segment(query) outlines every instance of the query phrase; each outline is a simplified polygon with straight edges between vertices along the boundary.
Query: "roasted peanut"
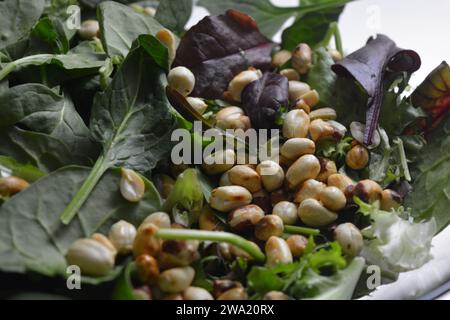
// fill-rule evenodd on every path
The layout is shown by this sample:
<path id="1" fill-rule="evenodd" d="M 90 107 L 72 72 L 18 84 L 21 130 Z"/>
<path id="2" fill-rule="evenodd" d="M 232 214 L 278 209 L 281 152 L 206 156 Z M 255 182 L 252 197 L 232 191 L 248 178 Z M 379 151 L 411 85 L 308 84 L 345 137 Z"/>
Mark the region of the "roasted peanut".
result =
<path id="1" fill-rule="evenodd" d="M 273 266 L 282 263 L 292 263 L 293 259 L 291 252 L 288 245 L 285 240 L 279 237 L 275 236 L 271 236 L 267 241 L 265 246 L 266 258 L 266 265 Z"/>
<path id="2" fill-rule="evenodd" d="M 255 237 L 259 240 L 265 241 L 272 236 L 281 236 L 283 232 L 284 228 L 283 220 L 279 216 L 275 215 L 267 215 L 260 219 L 259 221 L 255 226 Z"/>
<path id="3" fill-rule="evenodd" d="M 318 201 L 314 199 L 305 199 L 300 205 L 298 211 L 299 218 L 308 226 L 315 227 L 322 227 L 327 225 L 333 222 L 338 218 L 337 214 L 327 209 Z"/>
<path id="4" fill-rule="evenodd" d="M 286 201 L 281 201 L 275 205 L 272 211 L 272 214 L 280 217 L 284 224 L 288 225 L 292 225 L 296 223 L 298 219 L 297 212 L 297 207 L 294 203 Z"/>
<path id="5" fill-rule="evenodd" d="M 223 187 L 219 187 L 215 189 L 211 192 L 210 203 L 211 207 L 222 212 L 228 212 L 240 207 L 250 204 L 252 201 L 252 195 L 248 190 L 243 187 L 239 186 L 225 186 Z"/>
<path id="6" fill-rule="evenodd" d="M 304 155 L 295 161 L 289 168 L 286 174 L 286 178 L 288 182 L 290 188 L 294 189 L 295 188 L 305 181 L 309 179 L 315 179 L 319 175 L 321 167 L 318 159 L 313 155 Z"/>

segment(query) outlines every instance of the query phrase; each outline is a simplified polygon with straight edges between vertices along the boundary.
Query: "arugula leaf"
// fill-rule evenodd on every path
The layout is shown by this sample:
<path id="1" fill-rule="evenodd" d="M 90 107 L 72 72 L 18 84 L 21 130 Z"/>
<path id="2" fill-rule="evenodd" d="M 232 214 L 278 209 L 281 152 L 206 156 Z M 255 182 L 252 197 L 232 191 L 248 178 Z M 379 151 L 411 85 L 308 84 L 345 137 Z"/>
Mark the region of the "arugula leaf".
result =
<path id="1" fill-rule="evenodd" d="M 180 34 L 185 31 L 185 26 L 189 19 L 192 13 L 193 5 L 193 0 L 161 0 L 159 4 L 155 15 L 155 19 L 161 23 L 162 25 L 171 30 Z"/>
<path id="2" fill-rule="evenodd" d="M 431 135 L 427 137 L 428 143 L 421 152 L 415 164 L 415 180 L 413 186 L 413 192 L 409 194 L 405 201 L 405 205 L 412 208 L 412 216 L 419 220 L 433 217 L 436 221 L 438 233 L 450 224 L 450 215 L 448 210 L 448 206 L 450 201 L 450 116 L 448 115 L 442 121 L 440 126 L 433 131 Z"/>
<path id="3" fill-rule="evenodd" d="M 321 45 L 330 27 L 330 23 L 337 21 L 344 8 L 342 5 L 341 7 L 337 7 L 326 10 L 308 13 L 301 17 L 291 26 L 285 30 L 282 35 L 282 47 L 288 50 L 292 50 L 300 43 L 307 43 L 310 47 L 314 48 Z"/>
<path id="4" fill-rule="evenodd" d="M 36 167 L 28 163 L 24 164 L 18 162 L 14 159 L 9 157 L 4 156 L 0 156 L 0 176 L 6 175 L 10 175 L 14 176 L 19 177 L 31 183 L 36 181 L 46 175 L 45 173 L 41 171 Z"/>
<path id="5" fill-rule="evenodd" d="M 42 14 L 44 10 L 45 0 L 5 0 L 0 2 L 0 50 L 4 49 L 8 46 L 14 44 L 26 36 Z"/>
<path id="6" fill-rule="evenodd" d="M 334 8 L 346 4 L 350 0 L 328 0 L 310 1 L 304 4 L 303 1 L 300 6 L 292 7 L 279 7 L 275 6 L 268 0 L 231 0 L 227 1 L 207 0 L 200 0 L 197 5 L 205 7 L 211 14 L 220 14 L 229 9 L 234 9 L 245 13 L 253 17 L 257 22 L 262 33 L 269 37 L 271 37 L 281 29 L 282 25 L 291 17 L 295 15 L 297 19 L 310 12 L 315 12 L 330 8 Z"/>
<path id="7" fill-rule="evenodd" d="M 152 169 L 161 158 L 169 151 L 171 146 L 170 139 L 171 131 L 177 126 L 169 110 L 169 106 L 165 92 L 166 78 L 164 71 L 147 51 L 154 49 L 159 52 L 166 49 L 160 42 L 152 42 L 152 47 L 143 47 L 142 43 L 148 44 L 153 36 L 140 36 L 127 57 L 115 75 L 109 87 L 95 98 L 90 125 L 92 136 L 102 145 L 103 150 L 86 181 L 61 215 L 61 219 L 65 224 L 69 223 L 83 205 L 90 193 L 106 170 L 111 167 L 116 166 L 126 167 L 141 172 L 147 172 Z"/>
<path id="8" fill-rule="evenodd" d="M 94 232 L 107 233 L 111 225 L 119 220 L 124 219 L 137 226 L 149 213 L 160 210 L 161 201 L 157 191 L 151 183 L 144 178 L 146 185 L 146 192 L 143 201 L 136 203 L 130 203 L 120 196 L 119 186 L 121 177 L 119 169 L 110 170 L 104 175 L 92 192 L 75 220 L 68 226 L 61 224 L 59 218 L 59 214 L 70 201 L 78 189 L 89 174 L 90 169 L 82 167 L 66 167 L 51 174 L 34 183 L 28 188 L 5 203 L 0 209 L 0 271 L 23 273 L 27 271 L 33 271 L 49 276 L 64 275 L 66 270 L 66 264 L 64 256 L 72 243 L 77 239 L 90 236 Z"/>
<path id="9" fill-rule="evenodd" d="M 99 4 L 97 16 L 100 24 L 101 36 L 103 46 L 110 57 L 118 56 L 125 57 L 131 49 L 133 43 L 140 35 L 145 34 L 154 35 L 164 27 L 152 17 L 138 13 L 128 6 L 111 1 L 106 1 Z"/>

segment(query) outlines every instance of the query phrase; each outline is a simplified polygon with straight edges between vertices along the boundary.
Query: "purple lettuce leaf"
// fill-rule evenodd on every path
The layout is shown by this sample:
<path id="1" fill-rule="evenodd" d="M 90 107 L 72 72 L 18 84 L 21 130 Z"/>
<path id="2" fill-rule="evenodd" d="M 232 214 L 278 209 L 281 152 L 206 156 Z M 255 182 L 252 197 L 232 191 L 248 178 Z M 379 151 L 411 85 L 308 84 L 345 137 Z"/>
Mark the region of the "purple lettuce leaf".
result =
<path id="1" fill-rule="evenodd" d="M 397 47 L 394 41 L 384 35 L 380 34 L 375 38 L 370 38 L 365 46 L 349 55 L 339 62 L 332 66 L 332 70 L 339 76 L 356 80 L 364 89 L 368 93 L 368 98 L 366 118 L 366 130 L 364 136 L 364 142 L 367 146 L 370 144 L 375 130 L 377 126 L 384 93 L 386 88 L 384 88 L 384 80 L 390 75 L 403 72 L 410 74 L 414 72 L 420 68 L 421 62 L 419 55 L 415 51 L 402 49 Z"/>
<path id="2" fill-rule="evenodd" d="M 225 15 L 211 16 L 206 17 L 186 32 L 179 45 L 173 67 L 184 66 L 190 69 L 196 77 L 196 84 L 192 96 L 214 99 L 221 99 L 229 83 L 235 75 L 251 66 L 265 71 L 269 69 L 271 64 L 271 52 L 274 44 L 259 32 L 256 22 L 249 15 L 233 10 L 228 10 Z"/>

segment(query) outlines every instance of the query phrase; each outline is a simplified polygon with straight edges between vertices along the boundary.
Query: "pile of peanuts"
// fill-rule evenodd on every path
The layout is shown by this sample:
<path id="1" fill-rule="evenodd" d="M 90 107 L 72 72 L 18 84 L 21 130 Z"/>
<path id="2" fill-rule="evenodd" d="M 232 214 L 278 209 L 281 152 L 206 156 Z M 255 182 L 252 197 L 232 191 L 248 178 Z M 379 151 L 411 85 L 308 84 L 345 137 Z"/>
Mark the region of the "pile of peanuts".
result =
<path id="1" fill-rule="evenodd" d="M 289 79 L 289 98 L 292 108 L 284 115 L 279 161 L 265 160 L 257 164 L 237 164 L 235 149 L 221 150 L 210 156 L 224 160 L 219 163 L 205 161 L 201 168 L 205 174 L 217 177 L 220 186 L 212 190 L 210 198 L 200 213 L 197 226 L 199 230 L 216 231 L 231 231 L 246 238 L 256 247 L 264 249 L 268 266 L 292 262 L 302 256 L 309 240 L 303 235 L 286 232 L 287 226 L 299 226 L 333 231 L 333 239 L 341 245 L 343 253 L 350 258 L 359 254 L 363 245 L 363 237 L 359 229 L 350 222 L 337 223 L 340 214 L 352 203 L 354 195 L 368 203 L 379 201 L 381 209 L 388 211 L 399 206 L 401 201 L 400 197 L 394 190 L 384 189 L 376 182 L 371 180 L 354 181 L 339 171 L 334 161 L 317 155 L 316 145 L 324 140 L 339 143 L 347 134 L 347 128 L 336 121 L 337 115 L 333 108 L 316 108 L 320 98 L 318 92 L 300 80 L 301 75 L 306 74 L 311 67 L 311 48 L 301 43 L 292 53 L 282 50 L 274 55 L 273 64 L 276 69 L 291 58 L 293 68 L 278 71 Z M 137 229 L 128 222 L 120 221 L 112 226 L 108 237 L 96 233 L 90 238 L 76 240 L 66 255 L 67 263 L 80 266 L 84 274 L 98 276 L 108 274 L 114 266 L 117 255 L 132 254 L 141 286 L 134 289 L 135 296 L 143 299 L 230 300 L 248 299 L 244 285 L 235 279 L 214 280 L 212 292 L 192 285 L 196 274 L 192 264 L 200 258 L 199 248 L 200 242 L 195 240 L 162 240 L 155 236 L 159 229 L 186 227 L 173 222 L 167 212 L 155 212 L 148 216 Z M 208 107 L 202 99 L 188 96 L 194 87 L 195 79 L 192 73 L 184 67 L 177 67 L 168 74 L 169 85 L 180 92 L 200 114 Z M 362 170 L 369 164 L 369 149 L 361 143 L 364 125 L 355 122 L 350 125 L 352 136 L 351 146 L 345 157 L 346 166 L 354 170 Z M 251 127 L 250 119 L 239 106 L 232 105 L 221 109 L 215 116 L 216 125 L 223 129 L 247 129 Z M 226 95 L 238 105 L 242 91 L 246 85 L 262 76 L 261 71 L 251 68 L 240 73 L 230 83 Z M 172 176 L 161 174 L 155 176 L 155 183 L 163 198 L 167 198 L 178 176 L 187 166 L 172 166 Z M 246 251 L 228 243 L 220 242 L 216 246 L 219 256 L 231 262 L 237 257 L 253 260 Z M 124 170 L 130 182 L 121 186 L 122 194 L 131 201 L 135 201 L 137 175 Z M 263 299 L 289 299 L 284 293 L 276 291 L 267 293 Z M 217 217 L 217 211 L 227 215 L 227 224 Z M 338 53 L 331 51 L 332 59 L 340 59 Z M 268 176 L 262 172 L 272 172 Z"/>

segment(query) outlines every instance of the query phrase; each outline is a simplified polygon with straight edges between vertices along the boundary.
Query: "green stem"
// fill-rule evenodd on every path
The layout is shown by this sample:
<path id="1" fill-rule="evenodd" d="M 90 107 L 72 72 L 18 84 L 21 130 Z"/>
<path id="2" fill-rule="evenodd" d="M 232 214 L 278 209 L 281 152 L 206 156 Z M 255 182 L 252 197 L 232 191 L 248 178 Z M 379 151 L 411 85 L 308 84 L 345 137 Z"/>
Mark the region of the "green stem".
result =
<path id="1" fill-rule="evenodd" d="M 334 26 L 334 36 L 336 49 L 339 51 L 342 57 L 344 56 L 344 52 L 340 30 L 337 22 L 333 22 Z"/>
<path id="2" fill-rule="evenodd" d="M 106 160 L 104 154 L 98 158 L 98 159 L 87 178 L 84 182 L 80 189 L 73 198 L 69 205 L 65 209 L 60 218 L 63 224 L 69 224 L 76 215 L 79 210 L 83 205 L 98 182 L 102 176 L 108 168 Z"/>
<path id="3" fill-rule="evenodd" d="M 13 62 L 6 64 L 4 68 L 0 70 L 0 81 L 1 81 L 5 78 L 12 72 L 16 69 L 17 65 Z"/>
<path id="4" fill-rule="evenodd" d="M 411 176 L 409 170 L 409 168 L 407 162 L 406 154 L 404 148 L 403 141 L 399 138 L 398 138 L 394 141 L 398 146 L 398 148 L 400 160 L 402 166 L 403 172 L 405 178 L 408 182 L 411 181 Z"/>
<path id="5" fill-rule="evenodd" d="M 55 55 L 47 54 L 37 54 L 39 55 L 28 56 L 11 62 L 5 65 L 5 67 L 1 70 L 0 71 L 0 81 L 1 81 L 17 68 L 29 65 L 40 64 L 41 64 L 46 60 L 52 59 Z"/>
<path id="6" fill-rule="evenodd" d="M 251 242 L 237 235 L 227 232 L 209 231 L 186 229 L 159 229 L 157 233 L 156 232 L 156 237 L 166 240 L 197 240 L 201 241 L 224 242 L 231 244 L 245 251 L 250 255 L 256 260 L 260 262 L 265 262 L 265 256 L 263 252 L 256 246 Z"/>
<path id="7" fill-rule="evenodd" d="M 296 226 L 286 225 L 284 226 L 284 230 L 286 233 L 293 234 L 302 234 L 310 236 L 320 235 L 320 230 L 311 228 Z"/>

